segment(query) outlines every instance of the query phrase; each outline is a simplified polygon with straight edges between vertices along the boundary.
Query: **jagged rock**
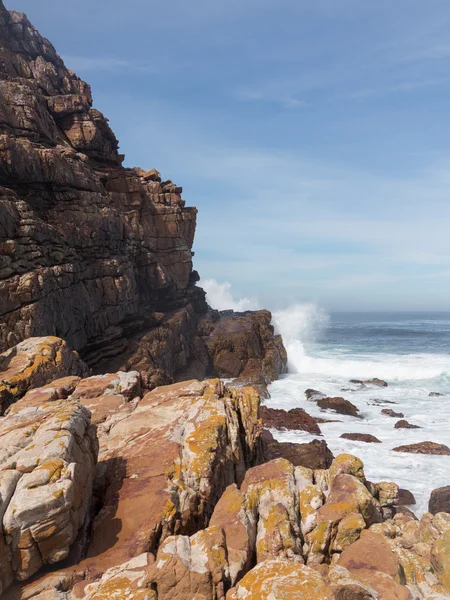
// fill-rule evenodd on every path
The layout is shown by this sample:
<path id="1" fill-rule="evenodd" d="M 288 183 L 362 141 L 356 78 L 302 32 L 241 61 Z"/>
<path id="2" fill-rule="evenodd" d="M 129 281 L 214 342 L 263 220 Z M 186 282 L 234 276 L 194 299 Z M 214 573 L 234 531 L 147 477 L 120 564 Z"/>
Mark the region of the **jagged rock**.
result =
<path id="1" fill-rule="evenodd" d="M 271 600 L 275 599 L 280 600 L 332 600 L 333 596 L 331 591 L 326 585 L 322 577 L 315 571 L 308 567 L 294 563 L 284 559 L 277 559 L 263 562 L 254 567 L 239 583 L 236 587 L 228 592 L 226 600 Z"/>
<path id="2" fill-rule="evenodd" d="M 416 425 L 410 424 L 408 421 L 404 420 L 399 420 L 395 425 L 394 427 L 397 429 L 419 429 L 420 427 Z"/>
<path id="3" fill-rule="evenodd" d="M 434 515 L 441 512 L 450 513 L 450 486 L 446 486 L 440 488 L 434 489 L 431 494 L 429 501 L 428 509 L 430 513 L 434 514 Z"/>
<path id="4" fill-rule="evenodd" d="M 445 445 L 436 443 L 434 442 L 426 441 L 420 443 L 400 446 L 393 449 L 393 451 L 398 452 L 418 454 L 445 455 L 450 455 L 450 449 Z"/>
<path id="5" fill-rule="evenodd" d="M 113 566 L 124 562 L 143 551 L 155 551 L 166 538 L 174 534 L 190 535 L 206 526 L 215 506 L 226 487 L 234 483 L 241 484 L 247 468 L 256 462 L 260 451 L 258 412 L 259 398 L 252 388 L 227 389 L 217 380 L 203 382 L 191 381 L 155 389 L 136 404 L 128 403 L 106 419 L 99 427 L 101 479 L 105 488 L 102 509 L 94 522 L 92 539 L 84 563 L 92 575 L 101 574 Z M 83 397 L 82 402 L 89 408 L 91 400 Z"/>
<path id="6" fill-rule="evenodd" d="M 340 436 L 340 437 L 344 439 L 347 439 L 353 441 L 358 441 L 368 443 L 382 443 L 379 439 L 374 436 L 370 434 L 354 433 L 345 433 Z"/>
<path id="7" fill-rule="evenodd" d="M 324 440 L 314 440 L 308 443 L 301 443 L 280 442 L 276 441 L 268 430 L 264 430 L 263 437 L 267 461 L 278 458 L 284 458 L 288 460 L 295 466 L 300 466 L 312 469 L 328 469 L 333 461 L 333 455 Z"/>
<path id="8" fill-rule="evenodd" d="M 381 413 L 384 415 L 386 415 L 395 418 L 403 419 L 404 415 L 404 414 L 400 412 L 396 412 L 391 409 L 382 409 Z"/>
<path id="9" fill-rule="evenodd" d="M 260 415 L 264 426 L 269 428 L 283 430 L 281 429 L 294 430 L 303 430 L 315 435 L 321 435 L 321 430 L 313 418 L 301 408 L 295 408 L 288 411 L 272 408 L 262 405 L 260 409 Z"/>
<path id="10" fill-rule="evenodd" d="M 29 338 L 0 355 L 0 390 L 1 414 L 13 402 L 19 399 L 30 389 L 42 386 L 58 378 L 69 376 L 88 376 L 88 367 L 79 357 L 77 353 L 71 350 L 65 341 L 54 337 Z"/>
<path id="11" fill-rule="evenodd" d="M 342 414 L 361 418 L 361 415 L 359 414 L 359 410 L 355 405 L 341 397 L 328 397 L 317 400 L 317 404 L 321 409 L 328 410 L 332 410 L 340 414 Z"/>
<path id="12" fill-rule="evenodd" d="M 98 449 L 94 428 L 90 424 L 90 415 L 88 410 L 75 401 L 56 400 L 44 403 L 40 406 L 28 405 L 25 397 L 16 404 L 14 413 L 0 419 L 0 485 L 1 507 L 0 513 L 5 537 L 1 536 L 2 552 L 0 580 L 4 590 L 14 579 L 25 580 L 39 570 L 42 565 L 56 563 L 67 557 L 70 548 L 84 522 L 89 507 Z"/>
<path id="13" fill-rule="evenodd" d="M 254 312 L 236 313 L 224 312 L 219 321 L 209 328 L 204 324 L 199 326 L 204 328 L 206 334 L 204 338 L 213 367 L 213 374 L 223 378 L 238 378 L 248 383 L 268 384 L 278 378 L 281 373 L 285 372 L 287 364 L 287 355 L 281 337 L 274 334 L 274 330 L 271 324 L 271 312 L 264 310 Z"/>

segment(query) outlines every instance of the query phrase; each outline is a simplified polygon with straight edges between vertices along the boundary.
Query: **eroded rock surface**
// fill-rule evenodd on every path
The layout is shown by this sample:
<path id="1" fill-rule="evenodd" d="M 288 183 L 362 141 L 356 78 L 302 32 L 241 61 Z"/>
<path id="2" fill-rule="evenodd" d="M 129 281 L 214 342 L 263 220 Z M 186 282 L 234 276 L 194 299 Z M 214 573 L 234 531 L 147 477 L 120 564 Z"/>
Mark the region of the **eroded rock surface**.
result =
<path id="1" fill-rule="evenodd" d="M 301 430 L 306 431 L 314 435 L 321 435 L 321 431 L 314 418 L 307 413 L 303 409 L 295 408 L 288 411 L 281 409 L 270 408 L 262 404 L 260 412 L 264 427 L 281 430 L 285 429 L 290 430 Z"/>

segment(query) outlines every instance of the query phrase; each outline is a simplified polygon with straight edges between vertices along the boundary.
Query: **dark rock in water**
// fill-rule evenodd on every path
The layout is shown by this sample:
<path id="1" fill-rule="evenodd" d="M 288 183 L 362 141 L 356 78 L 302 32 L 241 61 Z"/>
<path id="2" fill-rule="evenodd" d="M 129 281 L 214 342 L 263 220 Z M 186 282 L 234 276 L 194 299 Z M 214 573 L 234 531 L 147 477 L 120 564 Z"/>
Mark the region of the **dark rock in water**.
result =
<path id="1" fill-rule="evenodd" d="M 338 413 L 342 414 L 361 418 L 361 415 L 359 414 L 359 410 L 355 405 L 341 397 L 327 397 L 318 400 L 317 404 L 320 408 L 328 410 L 333 410 Z"/>
<path id="2" fill-rule="evenodd" d="M 406 453 L 421 454 L 434 455 L 443 455 L 450 456 L 450 449 L 445 445 L 427 441 L 420 443 L 400 446 L 393 449 L 393 451 L 397 452 Z"/>
<path id="3" fill-rule="evenodd" d="M 353 441 L 358 441 L 368 443 L 382 443 L 379 439 L 374 436 L 370 434 L 356 433 L 345 433 L 340 436 L 340 437 L 344 439 L 347 439 Z"/>
<path id="4" fill-rule="evenodd" d="M 400 420 L 395 424 L 395 428 L 398 429 L 419 429 L 420 427 L 421 426 L 414 425 L 405 420 Z"/>
<path id="5" fill-rule="evenodd" d="M 391 405 L 396 405 L 399 403 L 398 402 L 387 400 L 374 399 L 372 400 L 367 402 L 368 405 L 381 406 L 388 404 Z"/>
<path id="6" fill-rule="evenodd" d="M 306 389 L 305 393 L 307 400 L 315 401 L 319 399 L 327 397 L 325 396 L 327 395 L 319 391 L 312 389 Z"/>
<path id="7" fill-rule="evenodd" d="M 440 512 L 450 513 L 450 486 L 447 486 L 439 488 L 433 490 L 430 497 L 428 511 L 433 514 L 436 514 Z"/>
<path id="8" fill-rule="evenodd" d="M 295 466 L 301 466 L 312 469 L 327 469 L 330 467 L 334 457 L 324 440 L 314 440 L 308 443 L 289 443 L 276 441 L 268 430 L 264 430 L 263 435 L 263 440 L 265 448 L 266 459 L 271 460 L 277 458 L 284 458 L 288 460 Z"/>
<path id="9" fill-rule="evenodd" d="M 429 395 L 429 397 L 443 397 L 444 395 L 444 394 L 436 392 L 430 392 Z"/>
<path id="10" fill-rule="evenodd" d="M 391 409 L 383 409 L 381 412 L 383 415 L 390 416 L 390 417 L 402 419 L 404 416 L 404 414 L 399 412 L 398 413 L 394 411 Z"/>
<path id="11" fill-rule="evenodd" d="M 416 504 L 416 500 L 413 494 L 409 490 L 400 488 L 398 493 L 399 503 L 400 506 L 405 506 L 414 505 Z"/>
<path id="12" fill-rule="evenodd" d="M 314 435 L 322 435 L 321 431 L 315 420 L 302 409 L 300 408 L 295 408 L 288 411 L 272 408 L 262 405 L 260 408 L 260 416 L 265 427 L 276 429 L 299 430 L 306 431 Z"/>
<path id="13" fill-rule="evenodd" d="M 371 385 L 379 387 L 387 387 L 388 383 L 386 381 L 376 378 L 374 378 L 370 380 L 362 380 L 352 379 L 351 378 L 350 383 L 360 384 L 366 386 Z"/>

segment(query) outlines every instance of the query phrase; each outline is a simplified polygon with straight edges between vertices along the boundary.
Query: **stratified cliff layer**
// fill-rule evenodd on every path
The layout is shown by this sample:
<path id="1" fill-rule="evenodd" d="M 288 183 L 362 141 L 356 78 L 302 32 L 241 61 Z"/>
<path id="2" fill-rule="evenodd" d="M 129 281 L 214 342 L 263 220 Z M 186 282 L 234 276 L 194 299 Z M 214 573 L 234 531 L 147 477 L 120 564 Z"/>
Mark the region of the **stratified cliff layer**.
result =
<path id="1" fill-rule="evenodd" d="M 22 13 L 8 12 L 0 1 L 0 292 L 0 349 L 4 350 L 30 336 L 55 335 L 63 338 L 75 349 L 85 348 L 90 341 L 120 337 L 119 323 L 140 327 L 148 313 L 187 307 L 193 298 L 197 309 L 204 301 L 204 293 L 194 286 L 196 278 L 192 271 L 192 249 L 197 213 L 195 208 L 185 207 L 180 188 L 169 181 L 163 182 L 158 172 L 123 168 L 117 141 L 104 116 L 93 107 L 90 87 L 67 68 L 50 43 L 38 33 Z"/>

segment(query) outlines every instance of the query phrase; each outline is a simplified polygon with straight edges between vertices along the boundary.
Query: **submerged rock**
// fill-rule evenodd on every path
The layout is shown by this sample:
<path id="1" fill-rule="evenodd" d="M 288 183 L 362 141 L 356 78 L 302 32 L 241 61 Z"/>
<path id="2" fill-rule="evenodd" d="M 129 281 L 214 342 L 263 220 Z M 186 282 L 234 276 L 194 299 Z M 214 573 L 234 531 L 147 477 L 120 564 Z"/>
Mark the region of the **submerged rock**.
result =
<path id="1" fill-rule="evenodd" d="M 366 386 L 371 385 L 379 387 L 388 387 L 388 383 L 385 381 L 381 379 L 375 378 L 368 380 L 362 380 L 352 379 L 351 378 L 350 383 L 360 384 Z"/>
<path id="2" fill-rule="evenodd" d="M 353 441 L 358 441 L 368 443 L 382 443 L 379 439 L 374 436 L 370 434 L 356 433 L 345 433 L 340 436 L 340 437 L 344 439 L 347 439 Z"/>
<path id="3" fill-rule="evenodd" d="M 322 398 L 326 398 L 327 396 L 321 392 L 313 389 L 306 389 L 305 393 L 307 400 L 315 401 Z"/>
<path id="4" fill-rule="evenodd" d="M 384 415 L 389 416 L 395 418 L 403 419 L 404 415 L 403 413 L 399 412 L 395 412 L 394 410 L 390 409 L 382 409 L 381 413 Z"/>
<path id="5" fill-rule="evenodd" d="M 340 414 L 348 415 L 350 416 L 362 418 L 359 413 L 359 409 L 355 405 L 341 397 L 327 397 L 318 400 L 317 405 L 321 408 L 325 410 L 332 410 Z"/>
<path id="6" fill-rule="evenodd" d="M 396 452 L 419 454 L 444 455 L 450 455 L 450 449 L 445 445 L 436 443 L 434 442 L 427 441 L 419 443 L 413 444 L 400 446 L 393 449 Z"/>
<path id="7" fill-rule="evenodd" d="M 395 425 L 394 427 L 397 429 L 419 429 L 420 427 L 416 425 L 412 424 L 405 420 L 399 420 Z"/>

